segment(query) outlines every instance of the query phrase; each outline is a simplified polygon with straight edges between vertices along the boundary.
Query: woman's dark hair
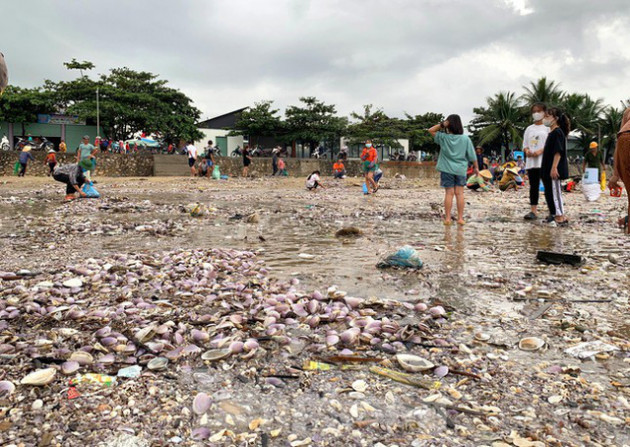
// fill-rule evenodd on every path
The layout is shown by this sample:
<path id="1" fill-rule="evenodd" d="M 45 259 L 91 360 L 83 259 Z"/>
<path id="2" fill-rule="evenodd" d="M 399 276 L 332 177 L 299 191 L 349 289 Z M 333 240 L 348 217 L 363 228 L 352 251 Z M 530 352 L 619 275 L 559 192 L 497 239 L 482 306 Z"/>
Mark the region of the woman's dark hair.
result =
<path id="1" fill-rule="evenodd" d="M 314 170 L 316 171 L 313 171 L 311 175 L 318 174 L 316 175 L 320 175 L 320 171 L 318 170 Z"/>
<path id="2" fill-rule="evenodd" d="M 558 125 L 564 133 L 566 138 L 571 130 L 570 125 L 570 119 L 563 111 L 556 107 L 552 107 L 547 110 L 547 114 L 555 118 Z"/>
<path id="3" fill-rule="evenodd" d="M 447 121 L 449 122 L 448 129 L 450 133 L 460 135 L 464 133 L 464 131 L 461 119 L 459 115 L 455 114 L 452 114 L 447 117 Z"/>
<path id="4" fill-rule="evenodd" d="M 539 102 L 534 102 L 530 108 L 530 112 L 532 112 L 535 107 L 537 107 L 541 108 L 543 112 L 545 112 L 547 111 L 547 107 L 545 103 Z"/>

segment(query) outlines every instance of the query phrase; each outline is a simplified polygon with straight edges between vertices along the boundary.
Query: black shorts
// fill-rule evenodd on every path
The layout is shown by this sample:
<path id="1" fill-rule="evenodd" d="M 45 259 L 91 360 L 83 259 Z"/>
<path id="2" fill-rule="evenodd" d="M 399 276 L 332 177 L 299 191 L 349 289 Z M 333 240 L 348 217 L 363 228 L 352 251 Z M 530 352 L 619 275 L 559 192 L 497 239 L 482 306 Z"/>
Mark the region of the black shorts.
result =
<path id="1" fill-rule="evenodd" d="M 248 167 L 251 163 L 252 162 L 248 159 L 247 159 L 243 161 L 243 165 L 244 167 Z"/>
<path id="2" fill-rule="evenodd" d="M 194 158 L 189 158 L 188 161 L 189 167 L 193 167 L 196 161 Z"/>

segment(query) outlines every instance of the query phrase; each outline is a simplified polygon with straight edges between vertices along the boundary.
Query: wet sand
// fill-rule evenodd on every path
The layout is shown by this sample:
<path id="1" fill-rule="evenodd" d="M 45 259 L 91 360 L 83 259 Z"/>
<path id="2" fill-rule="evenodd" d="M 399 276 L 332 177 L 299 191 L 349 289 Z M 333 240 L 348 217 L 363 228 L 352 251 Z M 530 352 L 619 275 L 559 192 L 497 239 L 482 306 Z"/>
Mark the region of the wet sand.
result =
<path id="1" fill-rule="evenodd" d="M 441 220 L 443 193 L 434 183 L 412 179 L 386 179 L 377 195 L 363 196 L 359 179 L 325 180 L 326 189 L 309 193 L 298 179 L 264 179 L 217 181 L 185 178 L 97 179 L 103 199 L 62 203 L 63 187 L 47 178 L 5 178 L 0 181 L 0 270 L 10 272 L 27 269 L 43 276 L 89 260 L 122 254 L 152 254 L 176 250 L 224 248 L 250 251 L 263 261 L 272 279 L 282 281 L 298 280 L 303 291 L 325 290 L 334 285 L 351 296 L 410 303 L 440 304 L 449 310 L 448 327 L 453 348 L 443 350 L 438 357 L 450 358 L 452 364 L 484 377 L 479 381 L 448 375 L 442 393 L 453 401 L 500 408 L 500 414 L 480 417 L 453 413 L 454 428 L 446 427 L 443 415 L 430 406 L 397 400 L 396 396 L 419 392 L 419 400 L 436 393 L 381 380 L 372 394 L 356 401 L 333 385 L 337 379 L 346 384 L 372 375 L 363 369 L 310 376 L 265 393 L 252 384 L 233 385 L 230 401 L 250 404 L 249 415 L 273 419 L 273 404 L 291 408 L 283 417 L 283 433 L 275 438 L 257 436 L 255 445 L 292 445 L 288 436 L 294 432 L 300 440 L 310 436 L 313 445 L 388 445 L 520 445 L 512 433 L 551 445 L 627 445 L 629 372 L 627 311 L 630 292 L 630 239 L 614 226 L 627 200 L 603 195 L 597 203 L 586 203 L 580 191 L 565 195 L 571 227 L 555 229 L 541 222 L 527 222 L 521 217 L 528 212 L 527 191 L 466 193 L 466 226 L 444 226 Z M 421 271 L 377 270 L 376 261 L 404 245 L 414 246 L 425 264 Z M 622 351 L 582 361 L 563 352 L 572 345 L 596 339 L 618 346 Z M 586 260 L 582 266 L 549 266 L 536 261 L 537 250 L 579 254 Z M 184 393 L 203 387 L 218 392 L 223 374 L 233 375 L 226 369 L 204 379 L 182 378 Z M 376 421 L 363 427 L 354 416 L 340 420 L 328 413 L 346 413 L 359 401 L 377 409 L 362 412 L 360 419 Z M 597 392 L 590 405 L 573 401 L 573 393 L 588 393 L 567 384 L 576 377 Z M 547 343 L 543 350 L 528 353 L 517 348 L 523 337 L 539 337 Z M 336 231 L 349 225 L 363 230 L 360 238 L 336 238 Z M 190 438 L 190 428 L 172 429 L 183 445 L 196 445 Z M 201 204 L 201 217 L 192 217 L 189 212 L 195 203 Z M 154 436 L 132 435 L 158 445 Z M 490 337 L 489 341 L 474 340 L 480 332 Z M 383 400 L 389 390 L 394 395 L 393 402 Z M 304 392 L 305 382 L 319 384 Z M 212 431 L 226 421 L 222 414 Z M 293 395 L 298 388 L 304 391 L 303 397 Z M 554 373 L 548 371 L 553 365 L 562 368 Z M 559 403 L 549 396 L 565 396 Z"/>

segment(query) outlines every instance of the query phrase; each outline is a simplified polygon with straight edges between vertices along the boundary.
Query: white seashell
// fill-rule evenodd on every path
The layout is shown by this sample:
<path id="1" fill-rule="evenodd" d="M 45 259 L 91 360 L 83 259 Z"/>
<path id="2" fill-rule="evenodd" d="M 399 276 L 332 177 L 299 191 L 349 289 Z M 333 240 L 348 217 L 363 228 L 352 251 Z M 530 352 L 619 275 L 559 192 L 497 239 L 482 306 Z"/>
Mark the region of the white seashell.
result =
<path id="1" fill-rule="evenodd" d="M 475 340 L 480 341 L 487 341 L 490 339 L 490 335 L 486 333 L 481 332 L 477 332 L 474 336 Z"/>
<path id="2" fill-rule="evenodd" d="M 165 370 L 169 362 L 167 358 L 161 357 L 156 357 L 148 362 L 147 367 L 150 370 L 158 371 L 159 370 Z"/>
<path id="3" fill-rule="evenodd" d="M 224 348 L 222 349 L 214 349 L 204 352 L 200 357 L 204 360 L 213 361 L 217 361 L 229 357 L 232 353 L 229 348 Z"/>
<path id="4" fill-rule="evenodd" d="M 144 342 L 148 341 L 155 336 L 155 329 L 156 329 L 155 325 L 150 325 L 145 328 L 139 330 L 139 331 L 135 333 L 134 338 L 137 341 L 141 343 L 146 343 Z"/>
<path id="5" fill-rule="evenodd" d="M 356 380 L 351 385 L 354 390 L 358 392 L 363 393 L 368 389 L 368 386 L 366 382 L 362 380 Z"/>
<path id="6" fill-rule="evenodd" d="M 33 411 L 37 411 L 41 409 L 43 406 L 43 400 L 39 399 L 37 399 L 32 403 L 31 408 Z"/>
<path id="7" fill-rule="evenodd" d="M 56 369 L 52 368 L 47 368 L 45 369 L 39 370 L 31 373 L 24 377 L 20 382 L 21 384 L 26 385 L 40 386 L 49 384 L 53 381 L 56 374 Z"/>
<path id="8" fill-rule="evenodd" d="M 520 340 L 519 343 L 519 349 L 526 351 L 535 351 L 541 349 L 545 345 L 545 341 L 537 337 L 528 337 Z"/>
<path id="9" fill-rule="evenodd" d="M 94 363 L 94 359 L 92 355 L 89 353 L 85 351 L 76 351 L 71 354 L 69 361 L 74 361 L 78 363 L 80 365 L 88 365 Z"/>
<path id="10" fill-rule="evenodd" d="M 63 282 L 63 286 L 67 288 L 79 288 L 83 286 L 83 281 L 79 278 L 72 278 Z"/>
<path id="11" fill-rule="evenodd" d="M 429 361 L 423 358 L 414 355 L 406 354 L 397 354 L 396 358 L 401 367 L 407 371 L 412 372 L 419 372 L 428 370 L 434 368 L 435 365 Z"/>

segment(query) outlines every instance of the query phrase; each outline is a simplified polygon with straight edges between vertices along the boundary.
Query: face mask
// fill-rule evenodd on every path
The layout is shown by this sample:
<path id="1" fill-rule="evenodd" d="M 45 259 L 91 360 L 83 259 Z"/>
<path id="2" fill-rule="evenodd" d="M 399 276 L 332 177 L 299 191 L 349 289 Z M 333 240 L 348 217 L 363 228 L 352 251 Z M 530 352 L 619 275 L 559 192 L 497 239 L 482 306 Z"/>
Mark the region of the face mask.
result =
<path id="1" fill-rule="evenodd" d="M 553 124 L 553 119 L 549 119 L 543 119 L 543 124 L 547 127 L 551 127 Z"/>
<path id="2" fill-rule="evenodd" d="M 366 147 L 371 148 L 372 146 L 372 144 L 371 143 L 367 143 L 366 146 Z"/>
<path id="3" fill-rule="evenodd" d="M 544 112 L 536 112 L 532 114 L 532 117 L 534 121 L 539 121 L 543 119 L 544 117 Z"/>

